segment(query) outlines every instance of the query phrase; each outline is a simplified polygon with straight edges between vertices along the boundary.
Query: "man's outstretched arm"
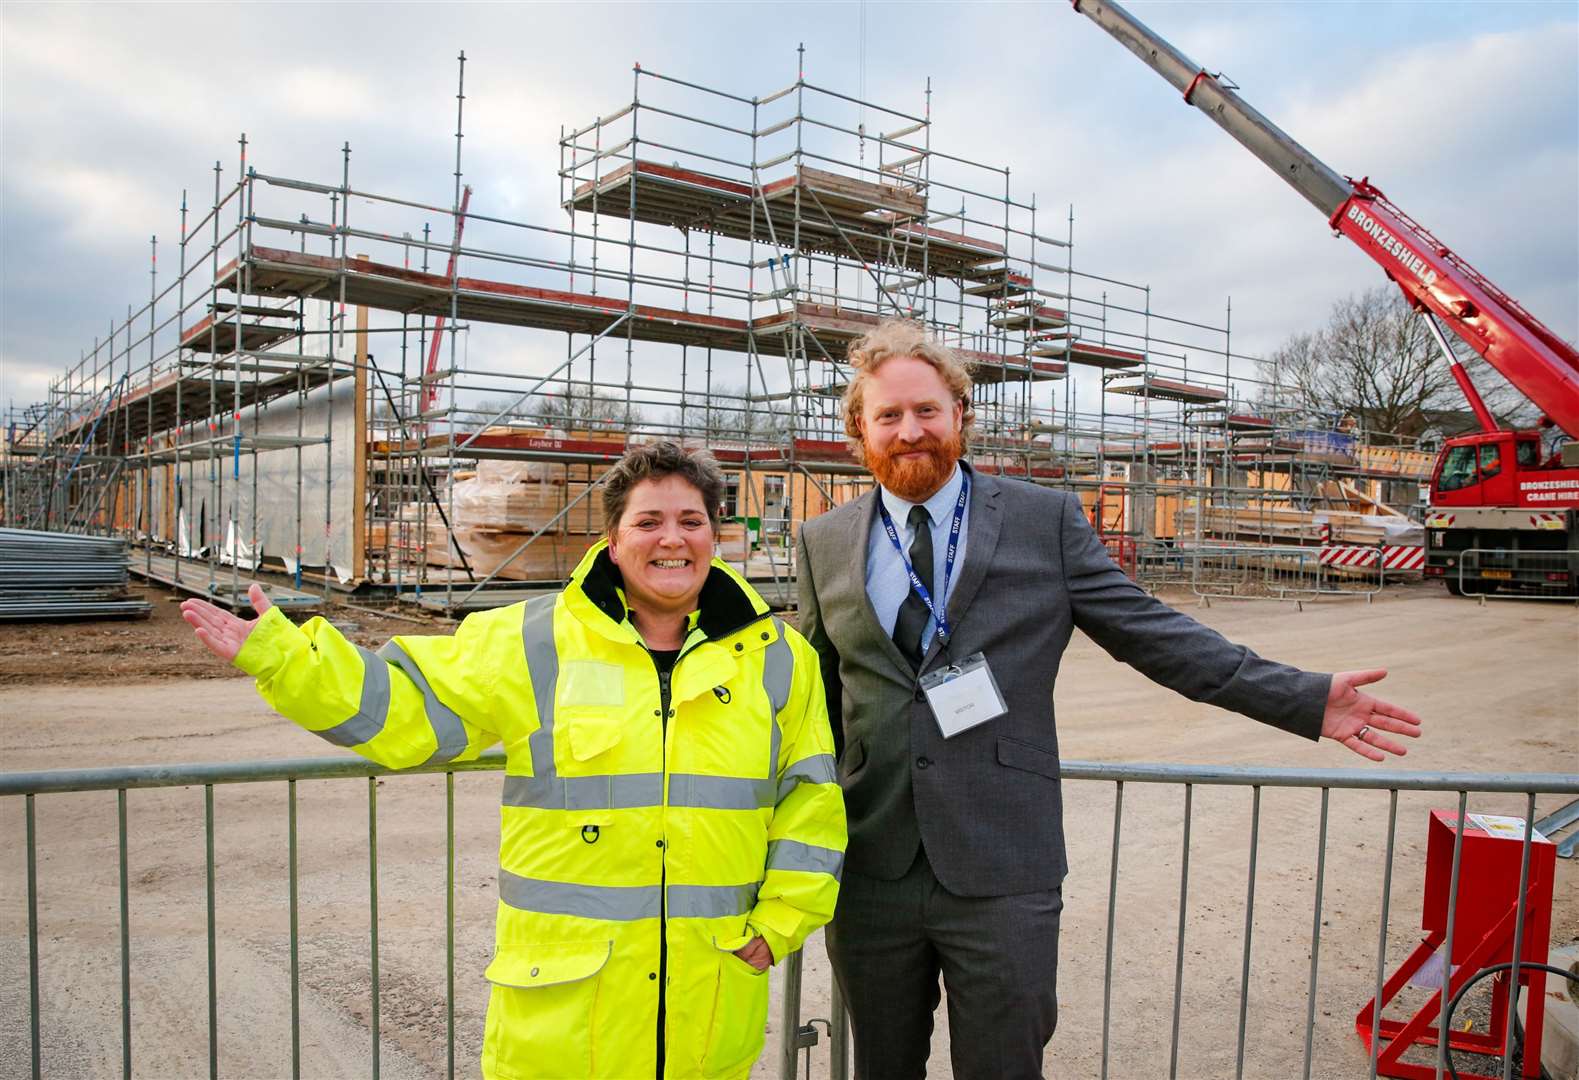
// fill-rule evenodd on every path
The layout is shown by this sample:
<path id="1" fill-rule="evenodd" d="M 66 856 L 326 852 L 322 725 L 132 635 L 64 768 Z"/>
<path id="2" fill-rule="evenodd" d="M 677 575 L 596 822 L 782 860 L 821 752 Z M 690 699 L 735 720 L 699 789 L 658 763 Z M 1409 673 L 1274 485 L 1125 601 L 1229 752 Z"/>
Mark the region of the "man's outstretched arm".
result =
<path id="1" fill-rule="evenodd" d="M 1410 711 L 1379 699 L 1359 689 L 1386 677 L 1383 669 L 1340 672 L 1332 675 L 1305 671 L 1262 658 L 1248 648 L 1228 641 L 1214 630 L 1149 596 L 1114 564 L 1074 498 L 1066 499 L 1060 527 L 1064 571 L 1074 623 L 1110 654 L 1186 697 L 1234 711 L 1311 739 L 1326 737 L 1373 761 L 1384 761 L 1387 754 L 1405 754 L 1405 747 L 1388 735 L 1415 738 L 1420 734 L 1420 719 Z"/>

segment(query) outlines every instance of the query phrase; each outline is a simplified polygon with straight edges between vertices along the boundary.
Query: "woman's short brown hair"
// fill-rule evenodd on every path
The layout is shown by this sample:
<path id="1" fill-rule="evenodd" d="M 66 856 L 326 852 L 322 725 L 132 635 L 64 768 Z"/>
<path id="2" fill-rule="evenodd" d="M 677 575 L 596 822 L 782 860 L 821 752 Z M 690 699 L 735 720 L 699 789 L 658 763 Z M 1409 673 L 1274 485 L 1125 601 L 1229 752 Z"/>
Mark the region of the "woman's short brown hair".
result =
<path id="1" fill-rule="evenodd" d="M 865 385 L 872 375 L 888 360 L 898 357 L 913 357 L 929 364 L 938 372 L 954 398 L 963 406 L 962 439 L 966 449 L 970 444 L 975 416 L 971 398 L 972 380 L 967 366 L 955 350 L 942 343 L 920 323 L 912 320 L 892 319 L 884 321 L 868 333 L 851 344 L 848 351 L 848 362 L 855 370 L 843 394 L 843 420 L 848 443 L 857 461 L 864 461 L 864 446 L 859 422 L 863 414 Z"/>
<path id="2" fill-rule="evenodd" d="M 662 441 L 631 447 L 620 460 L 604 483 L 603 500 L 606 534 L 613 535 L 625 510 L 630 491 L 644 480 L 659 480 L 672 475 L 678 475 L 698 490 L 703 499 L 713 531 L 717 533 L 719 525 L 718 516 L 725 492 L 724 477 L 713 457 L 704 449 L 689 453 L 672 440 Z"/>

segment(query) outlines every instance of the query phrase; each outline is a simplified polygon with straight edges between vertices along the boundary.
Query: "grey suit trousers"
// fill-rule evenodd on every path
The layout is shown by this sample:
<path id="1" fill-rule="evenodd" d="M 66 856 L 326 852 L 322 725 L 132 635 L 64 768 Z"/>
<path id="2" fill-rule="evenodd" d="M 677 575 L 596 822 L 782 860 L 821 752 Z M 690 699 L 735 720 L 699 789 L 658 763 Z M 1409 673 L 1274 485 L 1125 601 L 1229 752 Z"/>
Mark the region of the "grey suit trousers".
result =
<path id="1" fill-rule="evenodd" d="M 845 869 L 835 917 L 825 930 L 827 948 L 851 1016 L 857 1080 L 917 1080 L 925 1076 L 941 975 L 947 992 L 953 1074 L 956 1080 L 1029 1080 L 1041 1077 L 1042 1057 L 1057 1024 L 1057 961 L 1062 888 L 1004 896 L 960 898 L 937 882 L 923 850 L 899 880 L 882 880 Z"/>

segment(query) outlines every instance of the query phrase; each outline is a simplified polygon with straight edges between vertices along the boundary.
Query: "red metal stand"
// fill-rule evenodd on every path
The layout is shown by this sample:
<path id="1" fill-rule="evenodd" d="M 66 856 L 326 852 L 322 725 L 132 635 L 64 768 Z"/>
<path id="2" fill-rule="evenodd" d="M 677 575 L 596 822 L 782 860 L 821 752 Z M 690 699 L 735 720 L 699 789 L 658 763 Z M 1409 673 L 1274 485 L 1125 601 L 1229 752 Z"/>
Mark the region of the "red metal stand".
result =
<path id="1" fill-rule="evenodd" d="M 1466 819 L 1461 848 L 1449 997 L 1486 966 L 1512 962 L 1522 855 L 1522 837 L 1490 832 Z M 1383 1039 L 1377 1059 L 1379 1075 L 1410 1080 L 1432 1080 L 1435 1068 L 1399 1060 L 1413 1046 L 1437 1046 L 1441 1034 L 1435 1024 L 1443 1005 L 1441 988 L 1406 1022 L 1376 1018 L 1409 979 L 1440 949 L 1447 936 L 1452 863 L 1457 816 L 1453 811 L 1432 811 L 1428 827 L 1427 862 L 1422 923 L 1427 936 L 1384 984 L 1379 1005 L 1374 997 L 1356 1016 L 1356 1029 L 1369 1051 L 1373 1037 Z M 1523 906 L 1525 914 L 1520 962 L 1545 963 L 1548 951 L 1556 848 L 1549 841 L 1532 838 L 1528 881 Z M 1505 1052 L 1510 1026 L 1508 1022 L 1508 971 L 1495 976 L 1489 1032 L 1448 1032 L 1448 1045 L 1455 1050 L 1500 1056 Z M 1518 973 L 1532 1006 L 1528 1011 L 1521 1078 L 1538 1080 L 1546 972 L 1535 969 Z M 1498 1080 L 1492 1076 L 1459 1070 L 1462 1080 Z"/>

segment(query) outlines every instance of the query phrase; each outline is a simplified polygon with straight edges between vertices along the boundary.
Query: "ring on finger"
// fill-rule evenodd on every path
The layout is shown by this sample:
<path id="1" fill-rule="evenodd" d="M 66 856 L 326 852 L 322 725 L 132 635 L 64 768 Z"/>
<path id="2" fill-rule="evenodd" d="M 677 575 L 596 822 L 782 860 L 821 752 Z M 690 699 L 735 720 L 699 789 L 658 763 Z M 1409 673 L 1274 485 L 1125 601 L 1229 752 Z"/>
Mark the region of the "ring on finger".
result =
<path id="1" fill-rule="evenodd" d="M 1356 733 L 1356 737 L 1363 742 L 1368 733 L 1372 730 L 1370 725 L 1363 725 Z"/>

